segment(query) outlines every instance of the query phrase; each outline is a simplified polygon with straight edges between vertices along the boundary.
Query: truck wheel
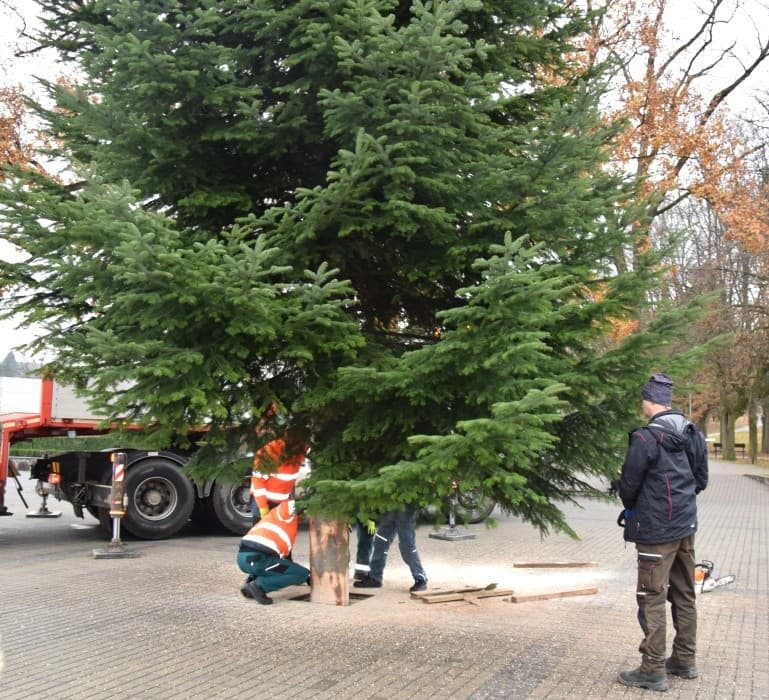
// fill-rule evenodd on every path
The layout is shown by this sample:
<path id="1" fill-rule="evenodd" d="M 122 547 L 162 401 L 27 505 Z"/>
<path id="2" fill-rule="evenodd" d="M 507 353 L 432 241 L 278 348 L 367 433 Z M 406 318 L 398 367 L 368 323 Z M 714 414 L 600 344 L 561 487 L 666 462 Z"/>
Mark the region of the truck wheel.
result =
<path id="1" fill-rule="evenodd" d="M 481 492 L 474 489 L 457 492 L 457 505 L 456 516 L 458 521 L 465 521 L 469 523 L 480 523 L 490 516 L 496 506 L 496 501 L 490 497 L 484 496 Z"/>
<path id="2" fill-rule="evenodd" d="M 247 478 L 236 484 L 215 484 L 209 497 L 211 506 L 217 520 L 222 527 L 233 534 L 243 535 L 252 527 L 252 514 L 249 506 L 250 480 Z"/>
<path id="3" fill-rule="evenodd" d="M 188 522 L 194 505 L 195 498 L 192 484 L 178 466 L 164 459 L 149 459 L 127 469 L 125 487 L 128 504 L 127 511 L 122 523 L 127 531 L 136 537 L 146 539 L 160 539 L 172 537 Z"/>

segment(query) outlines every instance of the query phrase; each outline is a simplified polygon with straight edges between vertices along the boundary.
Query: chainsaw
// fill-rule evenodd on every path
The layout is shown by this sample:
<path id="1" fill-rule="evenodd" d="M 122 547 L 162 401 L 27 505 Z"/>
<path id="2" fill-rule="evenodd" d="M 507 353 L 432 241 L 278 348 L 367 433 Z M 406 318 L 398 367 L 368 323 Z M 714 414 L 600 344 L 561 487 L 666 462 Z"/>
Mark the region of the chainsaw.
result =
<path id="1" fill-rule="evenodd" d="M 709 592 L 718 587 L 726 585 L 735 581 L 737 576 L 730 574 L 719 577 L 713 577 L 714 562 L 707 560 L 703 560 L 696 564 L 694 573 L 695 589 L 697 593 L 702 593 Z"/>

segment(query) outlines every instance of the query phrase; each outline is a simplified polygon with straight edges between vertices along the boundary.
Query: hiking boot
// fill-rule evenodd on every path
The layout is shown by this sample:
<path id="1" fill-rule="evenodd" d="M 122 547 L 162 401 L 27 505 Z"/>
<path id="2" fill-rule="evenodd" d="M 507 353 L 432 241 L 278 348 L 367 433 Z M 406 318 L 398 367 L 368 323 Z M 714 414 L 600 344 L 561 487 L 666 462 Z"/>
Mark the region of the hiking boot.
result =
<path id="1" fill-rule="evenodd" d="M 258 603 L 264 605 L 269 605 L 273 603 L 273 601 L 259 585 L 254 581 L 244 584 L 244 588 L 251 594 L 250 597 L 254 599 Z"/>
<path id="2" fill-rule="evenodd" d="M 354 587 L 361 588 L 378 588 L 382 587 L 382 582 L 374 579 L 367 575 L 363 578 L 354 582 Z"/>
<path id="3" fill-rule="evenodd" d="M 364 571 L 360 570 L 355 570 L 353 578 L 356 581 L 363 580 L 368 577 L 368 573 Z"/>
<path id="4" fill-rule="evenodd" d="M 427 586 L 427 580 L 415 580 L 415 581 L 411 588 L 409 589 L 412 593 L 426 590 Z"/>
<path id="5" fill-rule="evenodd" d="M 665 665 L 666 671 L 671 675 L 686 679 L 693 679 L 698 677 L 698 671 L 695 665 L 685 666 L 678 663 L 672 657 L 665 660 Z"/>
<path id="6" fill-rule="evenodd" d="M 640 667 L 633 670 L 620 672 L 617 681 L 626 686 L 642 688 L 662 692 L 667 691 L 669 686 L 667 678 L 664 674 L 655 675 L 644 672 Z"/>
<path id="7" fill-rule="evenodd" d="M 243 596 L 244 597 L 249 599 L 253 597 L 248 587 L 250 580 L 246 579 L 240 588 L 240 591 Z"/>

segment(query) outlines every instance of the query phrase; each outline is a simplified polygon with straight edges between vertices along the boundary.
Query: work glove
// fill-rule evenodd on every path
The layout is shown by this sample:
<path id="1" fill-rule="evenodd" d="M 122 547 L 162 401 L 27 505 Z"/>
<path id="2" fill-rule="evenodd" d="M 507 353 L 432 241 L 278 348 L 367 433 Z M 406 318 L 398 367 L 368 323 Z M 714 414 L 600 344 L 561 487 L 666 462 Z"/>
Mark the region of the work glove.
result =
<path id="1" fill-rule="evenodd" d="M 629 519 L 631 513 L 631 509 L 623 509 L 619 514 L 617 521 L 617 525 L 621 527 L 625 527 L 627 519 Z"/>
<path id="2" fill-rule="evenodd" d="M 269 510 L 268 508 L 260 508 L 262 507 L 259 508 L 260 518 L 262 518 L 268 514 Z"/>
<path id="3" fill-rule="evenodd" d="M 364 524 L 368 533 L 368 534 L 372 536 L 376 534 L 377 527 L 375 522 L 372 520 L 367 520 Z"/>

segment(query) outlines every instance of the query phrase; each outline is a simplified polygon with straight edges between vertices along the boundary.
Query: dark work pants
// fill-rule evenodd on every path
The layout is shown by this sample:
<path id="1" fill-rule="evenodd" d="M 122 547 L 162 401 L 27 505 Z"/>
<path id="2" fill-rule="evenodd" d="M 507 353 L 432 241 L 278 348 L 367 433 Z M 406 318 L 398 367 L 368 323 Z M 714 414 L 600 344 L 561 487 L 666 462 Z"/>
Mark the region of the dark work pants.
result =
<path id="1" fill-rule="evenodd" d="M 375 580 L 381 582 L 390 546 L 397 534 L 400 554 L 404 561 L 408 566 L 415 581 L 428 581 L 416 548 L 416 526 L 418 511 L 414 508 L 408 508 L 402 511 L 387 513 L 377 520 L 377 529 L 374 539 L 370 565 L 370 577 Z"/>
<path id="2" fill-rule="evenodd" d="M 307 582 L 310 572 L 307 568 L 288 559 L 284 559 L 278 556 L 254 551 L 239 551 L 237 557 L 237 563 L 241 571 L 247 574 L 249 581 L 254 580 L 261 589 L 267 593 L 292 585 L 301 585 Z"/>
<path id="3" fill-rule="evenodd" d="M 665 673 L 664 663 L 666 656 L 666 601 L 670 602 L 675 634 L 671 657 L 679 665 L 688 667 L 695 665 L 697 622 L 694 571 L 695 564 L 694 535 L 678 541 L 661 544 L 636 544 L 638 558 L 637 589 L 638 620 L 645 636 L 639 647 L 642 657 L 641 667 L 644 672 L 656 675 Z"/>
<path id="4" fill-rule="evenodd" d="M 358 520 L 356 520 L 357 547 L 356 552 L 355 571 L 368 574 L 370 569 L 370 562 L 373 546 L 374 535 L 370 534 L 366 525 Z"/>

